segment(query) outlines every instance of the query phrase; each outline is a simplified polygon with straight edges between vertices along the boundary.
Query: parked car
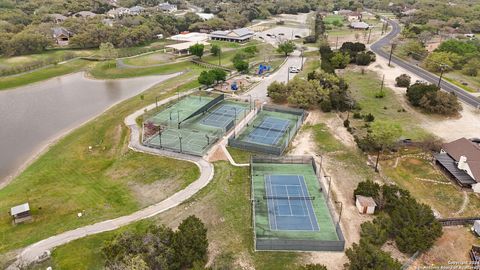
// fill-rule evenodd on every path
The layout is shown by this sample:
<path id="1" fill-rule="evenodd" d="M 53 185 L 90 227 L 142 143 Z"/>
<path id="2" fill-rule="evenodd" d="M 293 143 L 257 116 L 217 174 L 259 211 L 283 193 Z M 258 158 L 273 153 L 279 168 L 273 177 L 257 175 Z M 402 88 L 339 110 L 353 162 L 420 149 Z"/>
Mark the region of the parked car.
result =
<path id="1" fill-rule="evenodd" d="M 289 72 L 292 73 L 299 73 L 300 71 L 301 70 L 297 67 L 292 66 L 290 67 L 289 68 Z"/>

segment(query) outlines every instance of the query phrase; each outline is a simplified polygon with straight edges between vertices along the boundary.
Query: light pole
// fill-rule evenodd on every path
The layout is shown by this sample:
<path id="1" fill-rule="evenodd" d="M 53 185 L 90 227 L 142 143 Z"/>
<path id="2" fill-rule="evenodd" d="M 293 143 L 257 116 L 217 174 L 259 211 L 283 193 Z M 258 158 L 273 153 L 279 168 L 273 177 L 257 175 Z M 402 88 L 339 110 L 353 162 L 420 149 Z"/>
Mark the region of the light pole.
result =
<path id="1" fill-rule="evenodd" d="M 335 203 L 340 204 L 340 211 L 339 215 L 338 226 L 340 225 L 341 217 L 342 217 L 343 207 L 343 203 L 340 201 L 335 201 Z"/>
<path id="2" fill-rule="evenodd" d="M 182 137 L 183 136 L 179 135 L 179 141 L 180 153 L 184 152 L 183 151 L 182 146 Z"/>
<path id="3" fill-rule="evenodd" d="M 156 108 L 158 108 L 158 96 L 156 96 L 155 99 Z"/>
<path id="4" fill-rule="evenodd" d="M 289 82 L 290 72 L 290 68 L 292 67 L 288 67 L 287 70 L 287 84 Z"/>
<path id="5" fill-rule="evenodd" d="M 391 64 L 391 62 L 393 51 L 396 45 L 397 44 L 393 43 L 391 45 L 391 50 L 390 52 L 388 66 L 392 65 Z"/>
<path id="6" fill-rule="evenodd" d="M 324 178 L 328 178 L 329 179 L 328 184 L 327 199 L 328 202 L 329 200 L 331 185 L 331 180 L 332 180 L 331 176 L 329 176 L 325 175 Z"/>
<path id="7" fill-rule="evenodd" d="M 442 64 L 440 66 L 440 71 L 441 71 L 437 87 L 440 88 L 441 83 L 444 71 L 445 71 L 445 67 L 448 65 Z"/>
<path id="8" fill-rule="evenodd" d="M 369 27 L 369 33 L 367 43 L 368 45 L 370 43 L 370 39 L 372 30 L 373 27 Z"/>

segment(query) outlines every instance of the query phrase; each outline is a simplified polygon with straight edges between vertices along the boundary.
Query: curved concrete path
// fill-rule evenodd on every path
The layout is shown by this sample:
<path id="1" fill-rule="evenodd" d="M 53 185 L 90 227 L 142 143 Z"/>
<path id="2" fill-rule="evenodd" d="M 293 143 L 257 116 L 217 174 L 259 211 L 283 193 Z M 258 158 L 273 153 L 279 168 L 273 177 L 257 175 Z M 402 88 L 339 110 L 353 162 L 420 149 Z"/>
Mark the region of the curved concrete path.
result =
<path id="1" fill-rule="evenodd" d="M 164 200 L 160 202 L 128 215 L 109 220 L 96 223 L 62 233 L 37 242 L 27 247 L 17 256 L 17 261 L 6 269 L 20 269 L 23 265 L 27 265 L 35 261 L 46 251 L 80 238 L 90 235 L 113 230 L 131 223 L 137 221 L 151 217 L 170 209 L 180 204 L 190 198 L 209 183 L 212 179 L 214 174 L 214 168 L 212 164 L 202 158 L 179 153 L 175 153 L 167 151 L 145 147 L 140 142 L 140 131 L 135 120 L 147 110 L 153 109 L 156 104 L 152 104 L 137 111 L 125 118 L 124 122 L 129 128 L 131 133 L 130 136 L 129 148 L 135 151 L 177 159 L 191 162 L 197 165 L 200 170 L 200 177 L 184 189 L 176 193 Z M 176 95 L 158 102 L 160 106 L 178 97 Z M 180 96 L 191 94 L 194 91 L 189 91 L 181 94 Z"/>

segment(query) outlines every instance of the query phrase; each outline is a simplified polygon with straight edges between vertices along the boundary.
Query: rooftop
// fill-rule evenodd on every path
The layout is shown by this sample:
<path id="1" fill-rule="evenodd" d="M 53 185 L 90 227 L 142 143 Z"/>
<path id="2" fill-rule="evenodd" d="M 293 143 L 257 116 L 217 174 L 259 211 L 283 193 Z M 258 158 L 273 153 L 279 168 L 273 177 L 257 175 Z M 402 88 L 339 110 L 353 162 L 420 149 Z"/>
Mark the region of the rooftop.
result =
<path id="1" fill-rule="evenodd" d="M 239 28 L 237 29 L 230 30 L 224 31 L 214 31 L 210 34 L 213 36 L 227 37 L 232 38 L 239 37 L 243 37 L 251 35 L 255 34 L 254 33 L 254 32 L 247 28 Z"/>
<path id="2" fill-rule="evenodd" d="M 358 29 L 367 29 L 371 26 L 370 25 L 364 22 L 352 22 L 350 25 L 350 27 Z"/>
<path id="3" fill-rule="evenodd" d="M 377 206 L 373 198 L 372 197 L 368 197 L 360 195 L 356 195 L 356 199 L 357 199 L 361 206 L 372 207 L 372 206 L 375 207 Z"/>
<path id="4" fill-rule="evenodd" d="M 465 138 L 460 138 L 460 139 L 444 144 L 442 148 L 449 156 L 457 162 L 459 161 L 461 156 L 465 156 L 470 169 L 475 179 L 480 179 L 480 145 Z"/>
<path id="5" fill-rule="evenodd" d="M 12 216 L 29 211 L 30 210 L 28 202 L 23 204 L 12 207 L 10 212 Z"/>

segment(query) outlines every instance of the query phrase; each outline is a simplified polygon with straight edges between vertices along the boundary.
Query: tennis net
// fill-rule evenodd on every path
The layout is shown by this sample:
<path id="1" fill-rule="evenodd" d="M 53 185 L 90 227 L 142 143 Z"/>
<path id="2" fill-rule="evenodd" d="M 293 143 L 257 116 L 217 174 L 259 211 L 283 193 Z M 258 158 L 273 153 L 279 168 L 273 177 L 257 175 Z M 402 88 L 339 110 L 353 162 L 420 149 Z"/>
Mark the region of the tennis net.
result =
<path id="1" fill-rule="evenodd" d="M 268 199 L 285 200 L 315 200 L 315 197 L 313 196 L 264 196 L 263 198 L 267 200 Z"/>
<path id="2" fill-rule="evenodd" d="M 281 129 L 272 127 L 268 127 L 259 125 L 251 125 L 255 128 L 271 131 L 274 131 L 283 133 L 287 131 L 288 127 L 288 125 L 287 125 Z"/>

